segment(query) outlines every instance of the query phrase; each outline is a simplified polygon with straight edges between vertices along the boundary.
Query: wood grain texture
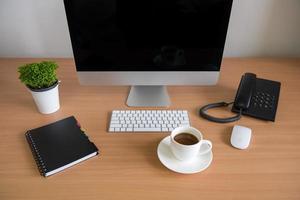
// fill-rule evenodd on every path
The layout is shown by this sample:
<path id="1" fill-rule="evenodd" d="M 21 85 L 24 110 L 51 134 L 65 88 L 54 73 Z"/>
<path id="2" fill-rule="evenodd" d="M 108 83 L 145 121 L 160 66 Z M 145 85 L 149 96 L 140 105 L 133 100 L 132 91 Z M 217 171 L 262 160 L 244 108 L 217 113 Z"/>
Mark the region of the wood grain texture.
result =
<path id="1" fill-rule="evenodd" d="M 300 59 L 282 59 L 262 58 L 260 59 L 225 59 L 221 71 L 220 81 L 217 86 L 202 87 L 168 87 L 172 103 L 171 109 L 188 109 L 192 125 L 202 131 L 205 137 L 213 142 L 214 146 L 213 150 L 214 158 L 211 166 L 204 172 L 192 175 L 181 175 L 168 170 L 159 161 L 156 155 L 156 149 L 159 142 L 167 134 L 107 134 L 107 129 L 110 113 L 114 109 L 127 109 L 125 102 L 129 88 L 123 87 L 80 86 L 77 79 L 73 59 L 54 59 L 60 66 L 58 73 L 61 83 L 60 87 L 61 109 L 54 114 L 44 115 L 38 113 L 32 98 L 30 94 L 18 79 L 17 67 L 22 64 L 43 60 L 44 59 L 0 59 L 0 106 L 1 110 L 0 121 L 1 128 L 0 151 L 0 200 L 17 199 L 23 200 L 58 199 L 90 199 L 99 199 L 103 200 L 120 199 L 140 200 L 155 199 L 173 200 L 180 199 L 198 200 L 235 199 L 241 200 L 254 199 L 273 200 L 277 199 L 300 200 Z M 49 178 L 44 178 L 40 176 L 23 133 L 28 129 L 38 127 L 73 114 L 86 130 L 90 138 L 100 149 L 100 155 L 75 166 Z M 282 85 L 277 116 L 275 123 L 244 117 L 238 122 L 226 124 L 218 124 L 210 122 L 198 117 L 197 113 L 200 106 L 221 100 L 230 101 L 234 98 L 241 75 L 246 72 L 254 72 L 260 77 L 281 81 Z M 250 148 L 244 151 L 235 149 L 230 146 L 229 140 L 232 127 L 236 124 L 252 127 L 253 136 Z M 220 116 L 226 116 L 230 115 L 229 109 L 219 109 L 212 112 Z"/>

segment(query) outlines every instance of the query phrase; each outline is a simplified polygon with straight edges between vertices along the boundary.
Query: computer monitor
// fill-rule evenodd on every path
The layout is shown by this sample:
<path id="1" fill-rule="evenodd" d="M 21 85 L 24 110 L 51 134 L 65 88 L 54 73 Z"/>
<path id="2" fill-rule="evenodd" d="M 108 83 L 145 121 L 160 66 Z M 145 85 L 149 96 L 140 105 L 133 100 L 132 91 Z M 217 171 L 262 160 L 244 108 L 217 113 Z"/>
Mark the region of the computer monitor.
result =
<path id="1" fill-rule="evenodd" d="M 80 83 L 86 85 L 128 85 L 132 86 L 127 102 L 127 106 L 168 106 L 170 102 L 165 85 L 213 85 L 217 83 L 221 64 L 231 10 L 233 0 L 64 0 L 65 7 L 76 67 Z"/>

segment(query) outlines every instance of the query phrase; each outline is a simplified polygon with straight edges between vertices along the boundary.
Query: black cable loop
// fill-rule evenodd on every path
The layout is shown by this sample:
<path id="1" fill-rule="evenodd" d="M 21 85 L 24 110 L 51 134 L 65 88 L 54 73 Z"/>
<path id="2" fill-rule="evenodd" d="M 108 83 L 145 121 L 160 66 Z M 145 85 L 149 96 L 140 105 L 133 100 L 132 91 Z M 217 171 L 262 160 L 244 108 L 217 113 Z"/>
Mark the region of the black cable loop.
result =
<path id="1" fill-rule="evenodd" d="M 234 103 L 234 102 L 227 103 L 225 102 L 217 102 L 219 103 L 214 103 L 206 105 L 201 108 L 199 112 L 200 116 L 201 116 L 206 119 L 210 121 L 216 122 L 219 123 L 227 123 L 236 121 L 240 119 L 242 114 L 242 109 L 240 109 L 239 113 L 236 115 L 232 117 L 224 118 L 212 117 L 214 116 L 209 115 L 206 111 L 212 108 L 221 107 L 226 107 Z"/>

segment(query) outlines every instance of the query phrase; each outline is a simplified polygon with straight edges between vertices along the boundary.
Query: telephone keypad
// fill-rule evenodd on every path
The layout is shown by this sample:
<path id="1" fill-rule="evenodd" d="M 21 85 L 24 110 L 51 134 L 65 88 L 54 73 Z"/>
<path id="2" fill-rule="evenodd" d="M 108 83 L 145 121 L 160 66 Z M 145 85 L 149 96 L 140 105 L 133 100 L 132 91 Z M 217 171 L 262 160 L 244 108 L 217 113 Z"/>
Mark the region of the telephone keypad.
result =
<path id="1" fill-rule="evenodd" d="M 265 109 L 273 109 L 275 97 L 274 95 L 271 95 L 265 92 L 257 92 L 252 96 L 252 100 L 251 101 L 253 106 L 258 108 L 260 109 L 264 108 Z"/>

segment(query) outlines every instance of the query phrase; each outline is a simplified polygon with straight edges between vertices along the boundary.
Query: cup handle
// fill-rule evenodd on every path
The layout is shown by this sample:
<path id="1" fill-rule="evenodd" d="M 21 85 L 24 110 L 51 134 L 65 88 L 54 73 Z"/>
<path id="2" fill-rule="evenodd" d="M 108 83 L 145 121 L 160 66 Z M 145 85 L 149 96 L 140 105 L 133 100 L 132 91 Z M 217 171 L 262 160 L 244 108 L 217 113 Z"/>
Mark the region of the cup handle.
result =
<path id="1" fill-rule="evenodd" d="M 210 150 L 211 152 L 212 146 L 212 142 L 208 140 L 201 140 L 200 149 L 203 144 L 206 144 L 210 147 L 208 148 L 204 151 L 200 151 L 198 155 L 202 155 L 208 153 Z"/>

